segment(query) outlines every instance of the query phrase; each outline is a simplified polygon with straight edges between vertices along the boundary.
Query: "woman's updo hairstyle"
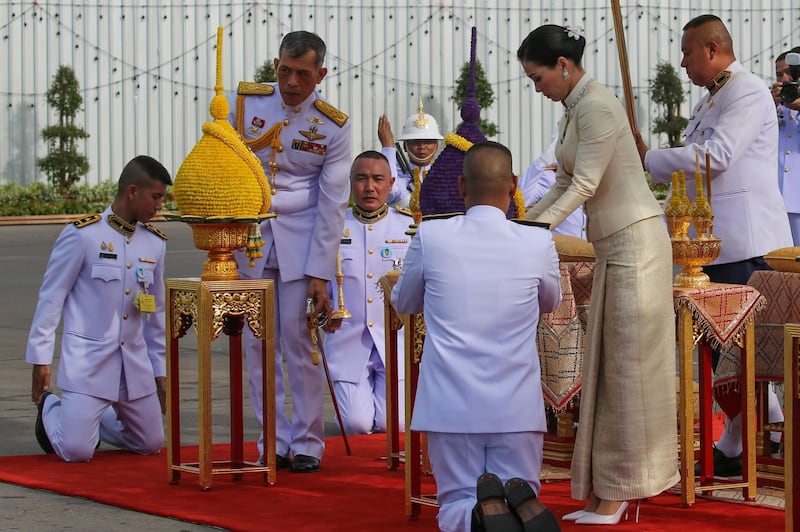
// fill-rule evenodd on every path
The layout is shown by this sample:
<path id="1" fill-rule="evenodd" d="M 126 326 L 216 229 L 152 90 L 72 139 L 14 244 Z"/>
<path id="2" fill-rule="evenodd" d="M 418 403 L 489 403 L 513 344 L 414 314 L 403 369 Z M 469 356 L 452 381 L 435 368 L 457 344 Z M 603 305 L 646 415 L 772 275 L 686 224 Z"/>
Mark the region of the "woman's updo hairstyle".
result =
<path id="1" fill-rule="evenodd" d="M 561 56 L 572 60 L 576 66 L 580 66 L 586 42 L 583 36 L 583 29 L 579 27 L 573 28 L 549 24 L 540 26 L 534 30 L 524 39 L 517 52 L 518 60 L 531 62 L 548 67 L 554 67 Z"/>

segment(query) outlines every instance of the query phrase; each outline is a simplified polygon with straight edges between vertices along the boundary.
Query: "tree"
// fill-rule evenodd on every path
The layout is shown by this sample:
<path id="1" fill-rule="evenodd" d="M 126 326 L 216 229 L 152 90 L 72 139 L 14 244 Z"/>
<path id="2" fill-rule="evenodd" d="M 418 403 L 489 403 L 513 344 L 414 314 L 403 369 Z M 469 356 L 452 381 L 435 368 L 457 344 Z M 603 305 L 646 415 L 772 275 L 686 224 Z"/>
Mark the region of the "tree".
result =
<path id="1" fill-rule="evenodd" d="M 686 97 L 679 77 L 673 66 L 666 62 L 659 62 L 656 67 L 656 76 L 650 80 L 649 91 L 652 101 L 662 107 L 662 114 L 655 118 L 651 131 L 657 134 L 666 134 L 668 138 L 668 147 L 676 147 L 682 145 L 681 137 L 686 127 L 688 120 L 680 115 L 680 107 Z"/>
<path id="2" fill-rule="evenodd" d="M 83 99 L 80 93 L 78 81 L 72 68 L 60 65 L 46 94 L 47 103 L 56 110 L 58 117 L 58 124 L 44 128 L 41 133 L 42 137 L 48 144 L 48 155 L 38 160 L 38 164 L 56 190 L 63 196 L 67 195 L 74 184 L 89 171 L 88 157 L 78 152 L 76 144 L 79 140 L 89 138 L 89 133 L 74 124 L 77 112 L 81 110 Z"/>
<path id="3" fill-rule="evenodd" d="M 254 81 L 259 83 L 272 82 L 277 81 L 276 73 L 274 68 L 273 61 L 267 60 L 257 69 L 255 74 Z"/>
<path id="4" fill-rule="evenodd" d="M 483 68 L 480 61 L 476 60 L 475 73 L 475 97 L 479 104 L 482 110 L 486 109 L 494 103 L 495 99 L 493 90 L 491 85 L 487 79 Z M 470 63 L 466 62 L 462 67 L 455 86 L 455 94 L 451 99 L 455 101 L 460 108 L 466 98 L 470 72 Z M 480 130 L 488 137 L 493 137 L 498 134 L 499 130 L 497 125 L 483 118 L 480 118 L 478 124 Z"/>

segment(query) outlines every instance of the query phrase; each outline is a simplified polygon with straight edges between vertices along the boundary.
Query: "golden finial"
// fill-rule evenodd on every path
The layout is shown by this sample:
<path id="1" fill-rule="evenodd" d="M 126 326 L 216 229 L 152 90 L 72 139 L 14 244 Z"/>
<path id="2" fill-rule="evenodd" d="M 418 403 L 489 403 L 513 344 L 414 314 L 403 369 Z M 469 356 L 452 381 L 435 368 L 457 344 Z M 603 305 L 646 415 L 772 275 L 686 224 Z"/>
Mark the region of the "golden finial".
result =
<path id="1" fill-rule="evenodd" d="M 430 125 L 430 120 L 426 116 L 424 112 L 422 99 L 420 98 L 418 106 L 418 112 L 417 117 L 413 122 L 416 127 L 420 129 L 423 129 Z"/>

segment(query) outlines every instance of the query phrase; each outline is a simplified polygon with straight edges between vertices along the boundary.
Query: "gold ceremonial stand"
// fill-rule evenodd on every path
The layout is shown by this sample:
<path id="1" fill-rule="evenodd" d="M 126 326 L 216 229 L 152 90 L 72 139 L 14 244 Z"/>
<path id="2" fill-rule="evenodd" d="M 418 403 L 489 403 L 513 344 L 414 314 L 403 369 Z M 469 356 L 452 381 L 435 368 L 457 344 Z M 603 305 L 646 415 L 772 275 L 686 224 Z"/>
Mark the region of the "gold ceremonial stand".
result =
<path id="1" fill-rule="evenodd" d="M 385 367 L 386 393 L 386 424 L 387 446 L 387 469 L 396 471 L 404 453 L 400 450 L 399 431 L 399 400 L 398 377 L 399 372 L 397 335 L 403 324 L 401 317 L 394 311 L 390 301 L 391 291 L 390 287 L 384 294 L 385 351 L 386 355 Z M 397 282 L 395 277 L 393 282 Z"/>
<path id="2" fill-rule="evenodd" d="M 673 295 L 677 316 L 677 330 L 679 365 L 679 427 L 681 491 L 681 498 L 684 506 L 694 505 L 696 492 L 736 488 L 743 488 L 743 497 L 749 501 L 754 501 L 756 496 L 755 423 L 755 363 L 754 318 L 743 316 L 744 328 L 741 335 L 741 366 L 740 381 L 742 403 L 741 407 L 742 435 L 742 481 L 730 481 L 713 475 L 712 418 L 711 384 L 712 378 L 710 339 L 702 321 L 686 302 L 690 291 L 699 292 L 727 287 L 731 290 L 755 291 L 752 287 L 736 285 L 723 285 L 711 283 L 706 287 L 698 288 L 673 287 Z M 700 423 L 700 484 L 695 485 L 694 462 L 695 454 L 694 450 L 693 359 L 693 349 L 696 343 L 698 347 Z M 756 312 L 751 308 L 748 313 Z"/>
<path id="3" fill-rule="evenodd" d="M 423 346 L 426 332 L 423 313 L 402 314 L 405 331 L 405 396 L 406 400 L 405 421 L 405 500 L 406 514 L 410 520 L 417 519 L 422 506 L 438 507 L 438 500 L 436 494 L 422 494 L 421 479 L 423 467 L 430 471 L 430 464 L 421 464 L 422 460 L 427 462 L 427 453 L 422 450 L 425 445 L 421 432 L 411 430 L 411 421 L 417 390 Z"/>
<path id="4" fill-rule="evenodd" d="M 211 488 L 213 475 L 231 473 L 234 480 L 240 480 L 243 473 L 263 473 L 265 483 L 270 486 L 276 482 L 275 445 L 275 395 L 274 288 L 271 280 L 232 280 L 204 281 L 196 279 L 166 279 L 167 318 L 166 333 L 169 342 L 167 353 L 167 442 L 168 476 L 170 483 L 178 484 L 181 472 L 198 474 L 200 489 L 207 490 Z M 242 333 L 245 320 L 256 338 L 261 338 L 262 368 L 264 451 L 265 465 L 244 461 L 242 389 Z M 199 462 L 181 463 L 179 376 L 179 341 L 194 322 L 197 333 Z M 231 440 L 230 461 L 212 462 L 211 385 L 211 344 L 221 332 L 229 336 Z"/>

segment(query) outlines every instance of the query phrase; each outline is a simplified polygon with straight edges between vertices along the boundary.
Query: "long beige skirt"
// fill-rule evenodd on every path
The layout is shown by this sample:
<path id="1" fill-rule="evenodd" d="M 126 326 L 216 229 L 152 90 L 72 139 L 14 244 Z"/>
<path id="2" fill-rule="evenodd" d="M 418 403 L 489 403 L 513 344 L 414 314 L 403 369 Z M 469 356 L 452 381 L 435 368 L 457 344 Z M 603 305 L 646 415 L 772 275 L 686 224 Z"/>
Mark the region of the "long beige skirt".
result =
<path id="1" fill-rule="evenodd" d="M 585 347 L 579 421 L 571 469 L 571 492 L 574 499 L 587 499 L 592 492 L 601 499 L 621 501 L 655 496 L 679 481 L 677 446 L 675 327 L 672 297 L 672 271 L 671 248 L 666 227 L 658 216 L 641 221 L 594 243 L 596 258 Z"/>

